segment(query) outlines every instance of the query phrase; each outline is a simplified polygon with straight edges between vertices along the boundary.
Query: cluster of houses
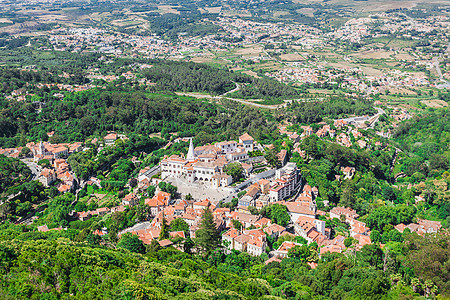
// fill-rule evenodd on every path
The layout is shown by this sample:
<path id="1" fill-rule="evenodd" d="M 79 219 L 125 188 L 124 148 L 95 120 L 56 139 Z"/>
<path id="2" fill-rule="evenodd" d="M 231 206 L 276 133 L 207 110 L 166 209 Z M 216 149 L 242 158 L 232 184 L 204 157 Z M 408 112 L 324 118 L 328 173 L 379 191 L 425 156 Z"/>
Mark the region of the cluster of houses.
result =
<path id="1" fill-rule="evenodd" d="M 53 144 L 49 142 L 42 142 L 38 143 L 30 142 L 25 145 L 30 149 L 33 156 L 35 163 L 43 159 L 46 159 L 53 163 L 55 159 L 63 159 L 67 158 L 71 154 L 77 152 L 82 151 L 83 147 L 82 146 L 82 142 L 70 143 L 65 143 Z"/>
<path id="2" fill-rule="evenodd" d="M 438 231 L 442 227 L 441 223 L 437 221 L 433 221 L 429 220 L 419 219 L 417 223 L 413 223 L 406 225 L 402 223 L 395 226 L 393 227 L 397 230 L 402 233 L 403 233 L 406 228 L 408 228 L 411 232 L 415 232 L 420 235 L 423 235 L 427 233 L 434 233 Z"/>
<path id="3" fill-rule="evenodd" d="M 293 152 L 297 152 L 302 158 L 306 158 L 305 152 L 301 149 L 299 141 L 309 136 L 314 133 L 320 138 L 324 138 L 328 137 L 331 141 L 346 147 L 350 147 L 354 144 L 358 145 L 360 149 L 371 147 L 372 145 L 368 144 L 369 139 L 363 135 L 363 133 L 354 127 L 363 127 L 366 125 L 360 121 L 356 122 L 350 122 L 344 119 L 334 120 L 333 125 L 335 129 L 323 122 L 317 124 L 322 126 L 315 133 L 311 126 L 300 126 L 303 131 L 300 136 L 295 132 L 286 130 L 286 126 L 281 125 L 278 127 L 281 135 L 286 134 L 294 144 Z M 373 146 L 379 147 L 377 146 L 382 146 L 382 142 L 376 141 Z M 369 117 L 365 116 L 360 119 L 369 119 Z M 379 133 L 379 135 L 384 136 L 384 133 Z"/>
<path id="4" fill-rule="evenodd" d="M 325 221 L 315 218 L 326 213 L 317 210 L 314 199 L 314 193 L 309 185 L 307 187 L 294 202 L 277 201 L 276 203 L 286 206 L 294 231 L 289 233 L 287 228 L 274 223 L 269 219 L 240 210 L 232 211 L 228 208 L 218 208 L 207 199 L 196 202 L 181 200 L 173 204 L 169 194 L 159 190 L 152 199 L 145 199 L 145 203 L 150 206 L 151 214 L 154 218 L 147 225 L 138 229 L 130 228 L 120 232 L 120 236 L 128 231 L 138 236 L 145 244 L 149 244 L 154 239 L 158 240 L 161 230 L 163 219 L 169 224 L 177 218 L 182 218 L 190 227 L 189 234 L 191 238 L 195 237 L 195 233 L 199 228 L 202 214 L 205 208 L 211 209 L 218 231 L 225 231 L 222 236 L 223 245 L 229 250 L 233 249 L 246 252 L 256 256 L 266 252 L 268 235 L 275 240 L 284 235 L 290 235 L 292 240 L 295 236 L 300 236 L 306 239 L 308 243 L 316 242 L 319 246 L 323 247 L 322 254 L 329 251 L 336 252 L 342 252 L 346 250 L 340 237 L 330 240 L 330 229 L 325 227 Z M 358 215 L 351 209 L 336 207 L 330 213 L 329 219 L 336 217 L 342 219 L 339 215 L 344 215 L 351 226 L 350 235 L 359 241 L 361 247 L 370 242 L 369 236 L 370 232 L 364 223 L 357 221 Z M 123 200 L 121 208 L 127 205 L 133 206 L 137 204 L 139 200 L 135 194 L 130 194 Z M 281 257 L 287 256 L 288 241 L 281 244 L 279 249 L 274 249 L 273 255 Z M 233 220 L 237 221 L 242 224 L 242 228 L 234 228 Z M 171 233 L 181 237 L 185 237 L 184 233 Z M 165 246 L 171 243 L 164 242 Z"/>
<path id="5" fill-rule="evenodd" d="M 210 184 L 212 188 L 228 186 L 232 183 L 232 177 L 224 172 L 224 167 L 233 162 L 243 162 L 249 159 L 248 152 L 256 150 L 256 144 L 254 139 L 246 133 L 239 137 L 239 142 L 233 141 L 218 142 L 213 145 L 207 145 L 194 147 L 191 139 L 187 157 L 175 155 L 169 157 L 165 157 L 160 163 L 161 169 L 161 178 L 164 179 L 168 177 L 177 178 L 181 178 L 188 182 L 194 182 L 196 181 Z M 249 166 L 244 165 L 248 172 Z"/>
<path id="6" fill-rule="evenodd" d="M 73 191 L 76 187 L 77 182 L 70 168 L 65 159 L 55 159 L 53 165 L 54 169 L 48 168 L 43 168 L 39 175 L 38 180 L 46 187 L 48 187 L 56 181 L 59 180 L 60 182 L 57 187 L 61 193 L 65 193 L 71 191 Z"/>

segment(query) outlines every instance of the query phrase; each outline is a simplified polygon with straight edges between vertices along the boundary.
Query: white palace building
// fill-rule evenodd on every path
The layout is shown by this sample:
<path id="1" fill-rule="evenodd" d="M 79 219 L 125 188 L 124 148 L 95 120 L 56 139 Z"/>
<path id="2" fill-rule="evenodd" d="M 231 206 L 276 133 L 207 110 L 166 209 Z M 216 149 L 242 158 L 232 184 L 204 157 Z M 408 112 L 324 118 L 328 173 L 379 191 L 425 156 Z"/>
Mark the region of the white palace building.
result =
<path id="1" fill-rule="evenodd" d="M 244 134 L 239 139 L 239 143 L 233 141 L 219 142 L 212 145 L 201 146 L 194 148 L 191 138 L 189 149 L 186 157 L 175 155 L 169 157 L 165 157 L 160 163 L 161 169 L 161 178 L 164 179 L 168 177 L 182 178 L 189 182 L 199 181 L 200 182 L 210 182 L 213 188 L 227 186 L 232 183 L 232 177 L 224 172 L 224 167 L 230 163 L 244 161 L 249 158 L 247 151 L 253 151 L 255 141 L 250 135 Z"/>

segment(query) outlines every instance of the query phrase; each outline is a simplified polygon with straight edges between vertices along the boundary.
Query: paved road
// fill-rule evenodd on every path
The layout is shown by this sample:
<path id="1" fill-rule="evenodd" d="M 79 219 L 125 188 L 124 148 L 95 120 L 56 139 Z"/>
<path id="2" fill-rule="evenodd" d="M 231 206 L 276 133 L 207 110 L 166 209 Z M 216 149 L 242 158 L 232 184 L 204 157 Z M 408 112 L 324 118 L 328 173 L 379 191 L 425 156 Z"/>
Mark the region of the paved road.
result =
<path id="1" fill-rule="evenodd" d="M 441 82 L 444 82 L 435 86 L 441 89 L 447 88 L 450 88 L 450 82 L 446 81 L 444 78 L 439 65 L 439 60 L 437 56 L 435 56 L 433 60 L 434 62 L 435 68 L 439 77 Z M 450 41 L 447 48 L 445 51 L 446 52 L 450 52 Z M 442 54 L 439 56 L 442 57 Z"/>
<path id="2" fill-rule="evenodd" d="M 374 124 L 378 121 L 379 117 L 383 114 L 385 114 L 385 111 L 382 109 L 378 107 L 374 107 L 377 111 L 377 113 L 375 115 L 371 116 L 359 116 L 351 117 L 343 119 L 336 119 L 339 120 L 343 120 L 348 122 L 349 123 L 353 122 L 356 123 L 360 123 L 368 121 L 370 122 L 370 124 L 369 128 L 373 128 Z"/>
<path id="3" fill-rule="evenodd" d="M 226 95 L 237 91 L 241 89 L 241 85 L 237 83 L 235 83 L 236 87 L 234 89 L 227 92 L 221 95 L 222 96 L 226 96 Z"/>
<path id="4" fill-rule="evenodd" d="M 251 101 L 243 99 L 232 98 L 221 96 L 213 96 L 208 94 L 192 93 L 177 92 L 176 94 L 178 95 L 185 96 L 190 96 L 199 99 L 209 99 L 220 100 L 225 99 L 235 101 L 243 104 L 260 108 L 271 109 L 277 109 L 286 105 L 286 103 L 282 104 L 274 105 L 266 105 L 255 103 L 255 102 L 259 101 L 263 101 L 263 99 L 253 99 L 253 101 Z"/>
<path id="5" fill-rule="evenodd" d="M 34 176 L 30 179 L 33 180 L 37 180 L 41 171 L 41 167 L 35 163 L 33 162 L 29 159 L 21 159 L 21 161 L 25 163 L 30 169 L 33 175 Z"/>
<path id="6" fill-rule="evenodd" d="M 150 228 L 151 221 L 147 221 L 145 222 L 140 223 L 133 225 L 135 226 L 130 227 L 118 232 L 118 234 L 122 234 L 128 232 L 136 231 Z"/>
<path id="7" fill-rule="evenodd" d="M 370 118 L 369 120 L 371 124 L 370 124 L 369 128 L 373 128 L 375 124 L 378 120 L 381 115 L 386 113 L 385 112 L 383 109 L 382 109 L 378 107 L 373 107 L 377 110 L 377 114 Z"/>

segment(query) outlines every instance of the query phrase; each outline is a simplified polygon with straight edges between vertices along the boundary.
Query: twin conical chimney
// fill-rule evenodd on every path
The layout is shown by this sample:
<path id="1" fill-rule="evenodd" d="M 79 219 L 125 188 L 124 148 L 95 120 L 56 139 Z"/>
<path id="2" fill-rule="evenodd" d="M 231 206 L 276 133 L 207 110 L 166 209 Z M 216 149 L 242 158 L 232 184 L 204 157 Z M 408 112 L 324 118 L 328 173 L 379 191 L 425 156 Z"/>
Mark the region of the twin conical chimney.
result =
<path id="1" fill-rule="evenodd" d="M 186 159 L 188 161 L 193 161 L 195 160 L 194 153 L 194 148 L 192 140 L 192 138 L 190 138 L 190 143 L 189 148 Z"/>

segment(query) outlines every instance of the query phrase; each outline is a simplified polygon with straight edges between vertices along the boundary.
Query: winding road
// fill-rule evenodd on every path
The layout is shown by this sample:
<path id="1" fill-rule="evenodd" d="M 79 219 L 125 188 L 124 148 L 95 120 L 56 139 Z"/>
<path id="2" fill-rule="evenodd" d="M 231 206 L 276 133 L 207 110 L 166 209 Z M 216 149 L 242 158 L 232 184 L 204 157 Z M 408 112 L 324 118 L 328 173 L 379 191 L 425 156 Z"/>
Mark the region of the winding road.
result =
<path id="1" fill-rule="evenodd" d="M 443 56 L 442 52 L 439 57 L 437 56 L 434 57 L 433 62 L 435 66 L 435 68 L 441 82 L 444 82 L 435 86 L 440 89 L 450 88 L 450 82 L 445 80 L 443 76 L 442 72 L 439 65 L 439 58 Z M 445 51 L 450 53 L 450 41 L 447 48 Z"/>
<path id="2" fill-rule="evenodd" d="M 285 106 L 289 103 L 295 101 L 312 102 L 319 101 L 323 101 L 323 98 L 311 99 L 294 99 L 284 100 L 284 103 L 280 104 L 271 105 L 267 105 L 256 103 L 259 101 L 264 101 L 264 99 L 253 99 L 251 100 L 235 98 L 226 97 L 226 95 L 230 94 L 237 91 L 241 89 L 241 85 L 235 82 L 236 86 L 234 89 L 227 92 L 221 95 L 217 96 L 213 96 L 208 94 L 204 94 L 192 92 L 176 92 L 177 95 L 182 96 L 188 96 L 193 97 L 199 99 L 229 100 L 241 103 L 247 105 L 259 108 L 268 109 L 277 109 Z"/>

